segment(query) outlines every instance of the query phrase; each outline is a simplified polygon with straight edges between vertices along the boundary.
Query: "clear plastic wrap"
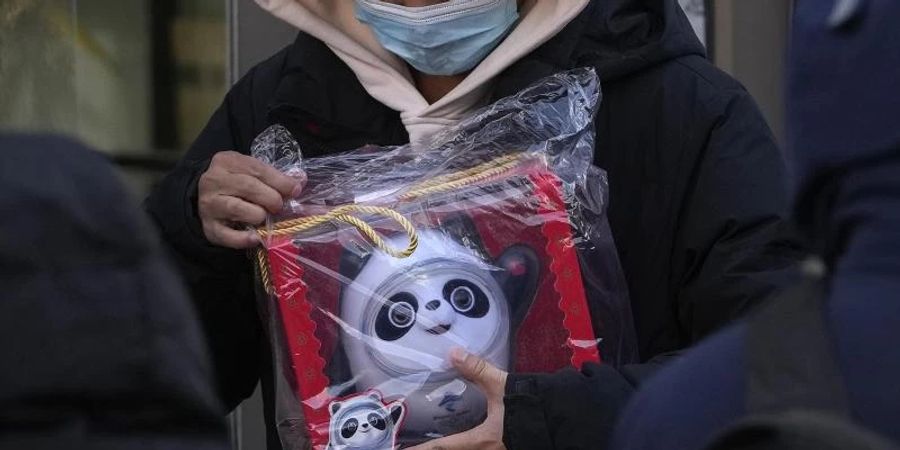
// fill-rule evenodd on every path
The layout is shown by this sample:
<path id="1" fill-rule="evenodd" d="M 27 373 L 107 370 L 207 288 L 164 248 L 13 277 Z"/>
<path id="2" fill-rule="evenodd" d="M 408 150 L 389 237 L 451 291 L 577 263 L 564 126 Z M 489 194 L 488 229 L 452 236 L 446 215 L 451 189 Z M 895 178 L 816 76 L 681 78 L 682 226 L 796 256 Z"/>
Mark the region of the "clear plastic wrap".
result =
<path id="1" fill-rule="evenodd" d="M 458 376 L 446 359 L 451 348 L 462 347 L 511 372 L 548 372 L 593 361 L 619 365 L 636 359 L 636 346 L 626 286 L 606 217 L 607 189 L 606 174 L 593 166 L 593 120 L 601 95 L 595 72 L 585 69 L 558 74 L 482 110 L 436 137 L 426 149 L 407 146 L 386 148 L 369 147 L 334 156 L 301 160 L 299 149 L 291 156 L 266 146 L 286 148 L 283 128 L 268 129 L 254 147 L 254 152 L 283 170 L 303 168 L 309 178 L 304 192 L 260 230 L 264 245 L 257 255 L 260 284 L 267 294 L 263 308 L 274 350 L 278 430 L 285 449 L 386 449 L 401 448 L 474 427 L 485 418 L 485 399 L 476 387 Z"/>

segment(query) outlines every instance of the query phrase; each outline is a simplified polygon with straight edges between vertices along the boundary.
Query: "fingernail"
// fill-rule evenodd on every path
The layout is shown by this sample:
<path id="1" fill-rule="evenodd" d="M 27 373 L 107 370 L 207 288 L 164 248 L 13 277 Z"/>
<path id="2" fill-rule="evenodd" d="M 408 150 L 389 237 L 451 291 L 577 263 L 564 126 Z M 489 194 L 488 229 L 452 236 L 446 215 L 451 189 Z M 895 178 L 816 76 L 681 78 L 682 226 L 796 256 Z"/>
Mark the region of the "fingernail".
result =
<path id="1" fill-rule="evenodd" d="M 451 361 L 456 364 L 460 364 L 464 363 L 468 355 L 468 353 L 463 349 L 458 347 L 451 349 L 450 354 Z"/>
<path id="2" fill-rule="evenodd" d="M 300 183 L 296 184 L 292 191 L 292 198 L 296 198 L 299 197 L 303 190 L 303 183 Z"/>

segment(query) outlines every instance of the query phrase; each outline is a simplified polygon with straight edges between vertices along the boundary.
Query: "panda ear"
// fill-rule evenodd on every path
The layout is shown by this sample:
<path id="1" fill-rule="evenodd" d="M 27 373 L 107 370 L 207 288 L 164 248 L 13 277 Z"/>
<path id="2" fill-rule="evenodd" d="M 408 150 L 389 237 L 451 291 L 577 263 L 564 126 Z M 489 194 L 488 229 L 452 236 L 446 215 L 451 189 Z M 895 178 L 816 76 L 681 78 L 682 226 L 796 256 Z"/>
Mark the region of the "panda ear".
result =
<path id="1" fill-rule="evenodd" d="M 338 401 L 334 401 L 336 402 L 332 402 L 329 406 L 329 409 L 332 416 L 340 410 L 342 406 L 342 402 Z"/>
<path id="2" fill-rule="evenodd" d="M 390 415 L 393 423 L 398 424 L 402 418 L 405 412 L 405 408 L 402 402 L 395 402 L 388 406 Z"/>
<path id="3" fill-rule="evenodd" d="M 339 264 L 339 273 L 350 281 L 355 280 L 366 263 L 371 256 L 372 252 L 365 252 L 360 249 L 346 248 L 343 252 Z"/>
<path id="4" fill-rule="evenodd" d="M 509 303 L 510 311 L 511 333 L 515 333 L 523 321 L 534 300 L 536 292 L 540 263 L 536 253 L 529 247 L 518 245 L 507 248 L 500 256 L 495 263 L 499 270 L 495 271 L 495 278 L 502 289 Z"/>
<path id="5" fill-rule="evenodd" d="M 484 246 L 476 226 L 469 216 L 462 214 L 457 214 L 444 218 L 441 222 L 440 227 L 443 233 L 451 237 L 453 240 L 466 247 L 474 250 L 480 254 L 484 252 Z"/>
<path id="6" fill-rule="evenodd" d="M 382 399 L 381 395 L 378 392 L 372 391 L 368 393 L 368 397 L 372 400 L 376 402 L 381 403 Z"/>

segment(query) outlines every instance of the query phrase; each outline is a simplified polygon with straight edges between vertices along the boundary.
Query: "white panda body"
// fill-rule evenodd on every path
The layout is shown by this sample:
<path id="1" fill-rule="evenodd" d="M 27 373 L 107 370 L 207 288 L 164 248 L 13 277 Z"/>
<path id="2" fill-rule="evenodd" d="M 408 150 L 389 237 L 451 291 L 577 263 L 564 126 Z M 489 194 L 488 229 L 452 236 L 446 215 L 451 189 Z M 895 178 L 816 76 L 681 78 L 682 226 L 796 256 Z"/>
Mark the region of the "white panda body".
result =
<path id="1" fill-rule="evenodd" d="M 376 389 L 390 399 L 403 399 L 409 413 L 404 424 L 404 431 L 417 436 L 440 436 L 476 426 L 486 414 L 485 398 L 475 386 L 461 380 L 447 362 L 449 351 L 456 346 L 482 356 L 501 368 L 507 368 L 509 356 L 509 304 L 494 276 L 494 267 L 449 237 L 433 232 L 421 232 L 419 238 L 419 247 L 410 258 L 397 259 L 380 252 L 373 253 L 352 283 L 345 288 L 341 301 L 342 340 L 358 391 Z M 391 245 L 402 245 L 398 240 Z"/>

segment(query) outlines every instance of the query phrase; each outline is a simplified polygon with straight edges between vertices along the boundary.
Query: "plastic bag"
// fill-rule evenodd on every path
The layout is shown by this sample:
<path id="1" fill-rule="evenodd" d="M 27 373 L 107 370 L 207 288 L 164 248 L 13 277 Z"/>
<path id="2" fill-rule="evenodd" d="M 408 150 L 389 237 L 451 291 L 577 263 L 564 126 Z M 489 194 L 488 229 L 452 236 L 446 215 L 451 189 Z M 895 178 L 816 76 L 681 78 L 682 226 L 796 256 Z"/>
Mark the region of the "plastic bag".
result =
<path id="1" fill-rule="evenodd" d="M 463 431 L 478 425 L 486 416 L 486 401 L 475 386 L 460 378 L 447 361 L 449 350 L 458 346 L 512 372 L 548 372 L 592 361 L 620 365 L 636 358 L 634 331 L 626 287 L 606 218 L 607 184 L 605 174 L 593 166 L 593 120 L 600 98 L 599 82 L 594 72 L 585 68 L 550 77 L 517 95 L 497 102 L 437 136 L 427 150 L 412 147 L 366 148 L 347 153 L 302 161 L 309 179 L 305 191 L 260 231 L 265 243 L 257 256 L 261 285 L 269 296 L 263 308 L 274 350 L 278 429 L 285 449 L 394 449 Z M 299 166 L 301 160 L 288 158 L 281 168 Z"/>
<path id="2" fill-rule="evenodd" d="M 251 144 L 251 156 L 272 166 L 290 176 L 305 184 L 307 180 L 301 148 L 289 131 L 281 125 L 276 124 L 271 126 L 258 135 Z M 286 202 L 285 210 L 292 211 L 297 208 L 297 199 L 290 199 Z"/>
<path id="3" fill-rule="evenodd" d="M 251 146 L 251 156 L 272 166 L 289 176 L 305 178 L 302 153 L 299 145 L 288 130 L 281 125 L 276 124 L 271 126 L 258 135 L 254 140 Z"/>

